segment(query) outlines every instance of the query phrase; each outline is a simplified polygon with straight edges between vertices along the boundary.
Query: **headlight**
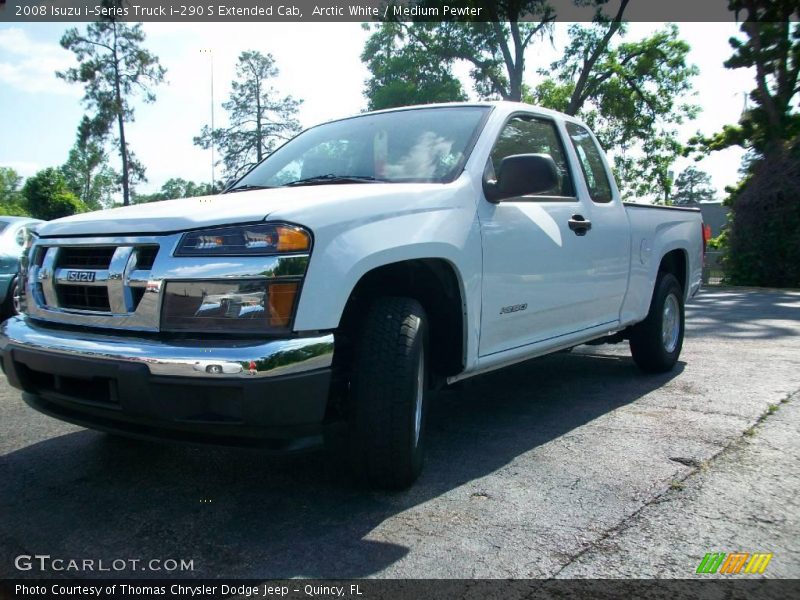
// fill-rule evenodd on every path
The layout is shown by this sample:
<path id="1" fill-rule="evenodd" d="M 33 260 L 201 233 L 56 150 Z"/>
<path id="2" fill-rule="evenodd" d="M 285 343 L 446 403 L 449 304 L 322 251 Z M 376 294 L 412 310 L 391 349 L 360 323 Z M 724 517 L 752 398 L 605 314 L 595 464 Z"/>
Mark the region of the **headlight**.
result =
<path id="1" fill-rule="evenodd" d="M 170 281 L 165 284 L 161 331 L 193 331 L 197 332 L 224 331 L 266 332 L 284 330 L 290 326 L 298 289 L 299 282 L 271 281 L 262 279 L 229 281 Z"/>
<path id="2" fill-rule="evenodd" d="M 247 256 L 270 255 L 286 253 L 307 252 L 311 245 L 311 235 L 301 227 L 285 224 L 256 224 L 224 227 L 188 232 L 182 237 L 174 256 Z"/>

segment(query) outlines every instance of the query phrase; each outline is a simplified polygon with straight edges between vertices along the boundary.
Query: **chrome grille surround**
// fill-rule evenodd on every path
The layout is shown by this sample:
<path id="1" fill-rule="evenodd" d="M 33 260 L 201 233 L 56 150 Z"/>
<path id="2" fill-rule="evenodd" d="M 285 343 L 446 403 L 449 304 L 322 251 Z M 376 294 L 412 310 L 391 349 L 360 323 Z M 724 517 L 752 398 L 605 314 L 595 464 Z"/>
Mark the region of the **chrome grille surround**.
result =
<path id="1" fill-rule="evenodd" d="M 276 256 L 258 256 L 174 257 L 173 253 L 184 233 L 159 236 L 80 237 L 70 238 L 40 238 L 35 241 L 29 256 L 36 257 L 38 252 L 45 252 L 40 265 L 30 264 L 26 278 L 27 314 L 34 319 L 56 323 L 100 328 L 155 332 L 159 331 L 163 288 L 166 281 L 189 281 L 199 279 L 217 279 L 302 277 L 305 273 L 309 257 L 308 253 Z M 58 296 L 59 287 L 69 285 L 92 286 L 104 286 L 108 292 L 110 311 L 82 310 L 60 306 Z M 65 247 L 100 247 L 116 246 L 107 269 L 63 268 L 57 266 L 59 250 Z M 158 246 L 159 250 L 149 270 L 137 268 L 137 248 Z M 69 271 L 92 272 L 93 281 L 74 281 L 69 278 Z"/>

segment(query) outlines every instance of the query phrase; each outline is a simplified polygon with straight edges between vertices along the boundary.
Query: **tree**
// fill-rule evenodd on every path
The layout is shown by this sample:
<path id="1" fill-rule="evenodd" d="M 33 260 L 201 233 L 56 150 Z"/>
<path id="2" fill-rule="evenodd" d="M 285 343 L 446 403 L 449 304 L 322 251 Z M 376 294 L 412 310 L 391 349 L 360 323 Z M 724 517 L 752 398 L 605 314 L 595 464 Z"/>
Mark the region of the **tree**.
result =
<path id="1" fill-rule="evenodd" d="M 69 190 L 62 172 L 56 168 L 48 168 L 40 171 L 26 181 L 22 191 L 27 209 L 31 216 L 40 219 L 49 220 L 87 211 L 88 207 L 74 194 Z"/>
<path id="2" fill-rule="evenodd" d="M 119 176 L 109 167 L 107 154 L 104 147 L 105 133 L 94 131 L 92 122 L 88 117 L 84 117 L 79 126 L 76 141 L 62 169 L 68 188 L 90 208 L 96 210 L 111 206 L 113 202 L 112 196 L 118 189 L 117 183 Z"/>
<path id="3" fill-rule="evenodd" d="M 796 109 L 795 97 L 800 93 L 800 5 L 794 0 L 729 0 L 729 8 L 744 18 L 740 28 L 746 39 L 731 38 L 730 43 L 735 53 L 723 64 L 730 69 L 753 68 L 756 75 L 756 86 L 748 96 L 754 105 L 744 111 L 738 124 L 725 126 L 722 131 L 709 137 L 699 134 L 690 141 L 690 150 L 698 152 L 698 158 L 710 151 L 720 150 L 733 146 L 740 146 L 753 151 L 750 159 L 785 153 L 794 140 L 800 135 L 800 114 Z"/>
<path id="4" fill-rule="evenodd" d="M 245 51 L 240 54 L 236 69 L 236 78 L 233 82 L 229 99 L 222 106 L 229 114 L 229 126 L 212 130 L 206 125 L 199 136 L 194 138 L 195 144 L 207 150 L 212 144 L 221 151 L 226 179 L 236 179 L 274 150 L 278 143 L 294 136 L 301 128 L 295 116 L 302 101 L 289 95 L 281 97 L 271 85 L 271 80 L 278 76 L 279 71 L 271 54 L 265 55 L 256 51 Z"/>
<path id="5" fill-rule="evenodd" d="M 365 45 L 361 59 L 367 66 L 371 74 L 366 83 L 365 95 L 368 100 L 368 110 L 377 110 L 399 106 L 468 100 L 461 83 L 453 74 L 451 64 L 443 63 L 435 56 L 419 50 L 414 42 L 409 42 L 403 26 L 394 22 L 386 22 L 376 28 Z M 416 77 L 409 77 L 412 72 Z M 364 28 L 370 29 L 365 23 Z"/>
<path id="6" fill-rule="evenodd" d="M 601 143 L 614 156 L 614 165 L 624 194 L 628 196 L 651 196 L 665 203 L 669 197 L 672 185 L 671 166 L 684 148 L 678 141 L 675 126 L 695 117 L 700 108 L 685 100 L 692 90 L 692 79 L 698 72 L 696 67 L 686 62 L 690 48 L 679 36 L 677 26 L 670 25 L 641 40 L 611 45 L 612 36 L 623 37 L 626 30 L 619 11 L 614 20 L 599 20 L 589 25 L 574 25 L 569 28 L 570 41 L 561 58 L 540 74 L 548 77 L 533 90 L 529 98 L 531 102 L 581 117 L 593 128 Z"/>
<path id="7" fill-rule="evenodd" d="M 164 183 L 159 192 L 147 195 L 141 195 L 137 194 L 135 197 L 135 203 L 143 203 L 175 199 L 201 196 L 214 194 L 209 183 L 197 183 L 179 178 L 171 178 Z"/>
<path id="8" fill-rule="evenodd" d="M 570 66 L 575 82 L 563 111 L 570 115 L 577 115 L 586 102 L 597 95 L 599 86 L 612 75 L 608 67 L 597 69 L 598 63 L 608 51 L 614 37 L 625 33 L 622 18 L 630 0 L 622 0 L 614 18 L 608 21 L 599 10 L 596 14 L 593 27 L 574 26 L 570 31 L 572 41 L 561 61 L 561 66 Z M 580 63 L 576 60 L 577 56 L 581 59 Z"/>
<path id="9" fill-rule="evenodd" d="M 800 287 L 800 237 L 797 233 L 800 223 L 800 113 L 797 109 L 797 97 L 800 92 L 800 6 L 795 0 L 729 0 L 729 7 L 742 19 L 741 30 L 743 37 L 729 40 L 734 52 L 725 65 L 729 69 L 750 68 L 755 72 L 755 86 L 749 97 L 752 102 L 736 125 L 727 125 L 720 132 L 708 137 L 699 134 L 689 142 L 698 159 L 706 153 L 740 145 L 747 150 L 743 179 L 725 202 L 732 207 L 726 234 L 725 258 L 726 279 L 733 284 Z"/>
<path id="10" fill-rule="evenodd" d="M 129 101 L 138 94 L 147 102 L 154 102 L 153 87 L 162 82 L 166 71 L 160 64 L 158 58 L 143 47 L 145 37 L 140 24 L 130 25 L 112 20 L 105 20 L 89 24 L 84 36 L 75 28 L 68 29 L 61 40 L 62 47 L 75 53 L 79 66 L 56 74 L 69 82 L 83 83 L 85 87 L 84 103 L 96 113 L 93 118 L 96 129 L 108 131 L 116 124 L 118 149 L 121 161 L 121 170 L 120 174 L 124 205 L 130 204 L 131 188 L 137 181 L 144 181 L 144 168 L 133 156 L 127 144 L 125 126 L 134 120 L 134 111 Z M 114 7 L 117 0 L 105 0 L 104 4 Z"/>
<path id="11" fill-rule="evenodd" d="M 556 15 L 546 0 L 500 0 L 483 6 L 488 12 L 488 22 L 423 22 L 407 23 L 393 22 L 375 25 L 361 58 L 369 64 L 366 48 L 393 46 L 402 60 L 393 63 L 392 75 L 418 84 L 421 74 L 416 70 L 421 64 L 436 75 L 447 93 L 460 91 L 453 84 L 451 68 L 456 61 L 465 61 L 471 65 L 471 75 L 475 89 L 482 98 L 494 97 L 518 101 L 522 99 L 526 51 L 535 40 L 550 33 Z M 373 71 L 373 77 L 379 79 L 373 84 L 371 79 L 367 84 L 368 95 L 371 88 L 380 86 L 382 73 Z"/>
<path id="12" fill-rule="evenodd" d="M 672 203 L 675 205 L 689 205 L 712 199 L 716 196 L 716 189 L 712 186 L 710 177 L 707 173 L 696 168 L 697 167 L 690 166 L 683 171 L 677 178 L 675 184 L 675 190 L 672 196 Z"/>
<path id="13" fill-rule="evenodd" d="M 19 190 L 22 179 L 13 168 L 6 167 L 0 167 L 0 214 L 11 216 L 26 216 L 27 212 L 23 204 L 23 198 Z"/>
<path id="14" fill-rule="evenodd" d="M 13 169 L 6 167 L 0 167 L 0 215 L 15 216 L 27 216 L 28 212 L 24 204 L 24 199 L 19 189 L 22 178 Z"/>

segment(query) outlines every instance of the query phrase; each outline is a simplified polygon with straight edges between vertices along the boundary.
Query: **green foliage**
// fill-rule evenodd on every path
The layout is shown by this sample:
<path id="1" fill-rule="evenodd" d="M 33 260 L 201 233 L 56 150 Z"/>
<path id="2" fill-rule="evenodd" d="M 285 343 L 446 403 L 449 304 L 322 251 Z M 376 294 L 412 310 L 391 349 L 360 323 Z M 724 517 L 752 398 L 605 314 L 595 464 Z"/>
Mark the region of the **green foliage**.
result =
<path id="1" fill-rule="evenodd" d="M 7 167 L 0 167 L 0 202 L 7 203 L 18 201 L 19 189 L 22 179 L 14 169 Z"/>
<path id="2" fill-rule="evenodd" d="M 271 54 L 265 55 L 256 51 L 245 51 L 240 54 L 230 96 L 223 106 L 228 112 L 229 127 L 212 130 L 206 125 L 199 136 L 194 138 L 194 143 L 207 150 L 212 144 L 220 151 L 225 169 L 225 179 L 236 179 L 269 154 L 282 142 L 291 138 L 301 129 L 295 116 L 302 101 L 289 96 L 280 97 L 270 82 L 280 73 Z"/>
<path id="3" fill-rule="evenodd" d="M 0 215 L 15 216 L 27 216 L 28 214 L 23 202 L 24 199 L 19 189 L 22 179 L 14 169 L 6 167 L 0 167 Z"/>
<path id="4" fill-rule="evenodd" d="M 716 189 L 712 186 L 710 176 L 705 172 L 700 170 L 693 166 L 690 166 L 681 173 L 677 178 L 671 199 L 673 204 L 678 205 L 684 205 L 698 203 L 701 201 L 713 200 L 716 195 Z"/>
<path id="5" fill-rule="evenodd" d="M 676 138 L 676 126 L 697 115 L 699 107 L 685 100 L 692 92 L 692 79 L 698 72 L 696 67 L 686 63 L 690 48 L 680 37 L 676 25 L 669 25 L 642 40 L 612 44 L 612 38 L 625 35 L 625 25 L 615 20 L 595 22 L 589 25 L 574 25 L 569 28 L 570 41 L 561 58 L 539 74 L 548 77 L 532 91 L 528 101 L 582 117 L 592 128 L 605 148 L 612 154 L 623 195 L 631 197 L 649 196 L 661 201 L 667 201 L 673 183 L 670 174 L 671 166 L 683 150 Z"/>
<path id="6" fill-rule="evenodd" d="M 27 179 L 22 191 L 25 201 L 26 208 L 31 216 L 41 219 L 49 220 L 87 211 L 88 207 L 74 194 L 70 191 L 62 172 L 56 168 L 48 168 Z"/>
<path id="7" fill-rule="evenodd" d="M 104 137 L 93 130 L 93 122 L 85 116 L 79 126 L 76 141 L 70 152 L 66 163 L 62 166 L 61 170 L 64 175 L 68 188 L 86 204 L 92 211 L 112 206 L 113 202 L 113 196 L 118 190 L 119 175 L 110 168 L 107 155 L 104 147 Z"/>
<path id="8" fill-rule="evenodd" d="M 732 195 L 732 210 L 727 227 L 725 252 L 726 281 L 734 284 L 779 287 L 800 287 L 800 216 L 800 142 L 796 142 L 793 150 L 780 154 L 771 154 L 754 164 L 752 174 Z"/>
<path id="9" fill-rule="evenodd" d="M 125 126 L 134 120 L 134 111 L 130 103 L 134 96 L 140 95 L 145 102 L 152 102 L 156 99 L 152 88 L 164 80 L 165 70 L 160 64 L 158 58 L 143 47 L 145 36 L 140 24 L 130 25 L 112 20 L 88 24 L 84 35 L 76 28 L 67 29 L 61 40 L 62 47 L 73 52 L 79 62 L 79 66 L 56 74 L 67 82 L 82 83 L 85 89 L 84 102 L 93 113 L 90 122 L 93 133 L 103 136 L 116 126 L 117 137 L 116 141 L 121 161 L 120 181 L 122 185 L 124 205 L 129 204 L 132 186 L 139 181 L 145 181 L 144 168 L 133 155 L 126 141 Z M 105 4 L 113 4 L 113 0 L 106 0 Z"/>
<path id="10" fill-rule="evenodd" d="M 214 193 L 211 188 L 211 185 L 206 183 L 197 183 L 179 178 L 171 178 L 164 183 L 160 191 L 149 195 L 138 194 L 134 197 L 135 203 L 144 203 L 174 199 L 210 195 Z"/>
<path id="11" fill-rule="evenodd" d="M 785 151 L 800 134 L 800 118 L 794 98 L 800 90 L 800 4 L 795 0 L 729 0 L 729 6 L 742 21 L 741 29 L 744 39 L 734 37 L 729 40 L 734 52 L 725 65 L 729 69 L 752 68 L 756 73 L 756 85 L 748 97 L 754 103 L 743 114 L 738 124 L 724 126 L 722 131 L 707 137 L 699 134 L 690 140 L 688 151 L 697 153 L 698 158 L 709 152 L 739 146 L 753 150 L 757 157 Z"/>
<path id="12" fill-rule="evenodd" d="M 393 22 L 386 22 L 375 26 L 372 34 L 365 45 L 361 58 L 371 72 L 371 77 L 366 83 L 365 95 L 368 99 L 368 110 L 374 110 L 419 104 L 468 100 L 460 81 L 452 74 L 452 65 L 441 61 L 435 56 L 424 51 L 417 42 L 408 38 L 403 25 Z"/>
<path id="13" fill-rule="evenodd" d="M 722 131 L 707 137 L 699 134 L 690 141 L 686 153 L 695 153 L 697 159 L 710 152 L 740 145 L 747 150 L 740 173 L 744 176 L 737 186 L 728 189 L 730 195 L 726 202 L 732 208 L 724 241 L 726 280 L 734 284 L 791 287 L 800 286 L 800 186 L 800 114 L 797 110 L 797 96 L 800 91 L 800 5 L 796 0 L 729 0 L 729 7 L 737 13 L 743 36 L 729 40 L 734 52 L 725 65 L 729 69 L 750 68 L 755 72 L 755 86 L 748 98 L 752 103 L 742 114 L 739 123 L 723 127 Z"/>
<path id="14" fill-rule="evenodd" d="M 470 64 L 474 90 L 483 98 L 498 98 L 520 101 L 524 92 L 523 81 L 526 51 L 534 41 L 550 33 L 556 16 L 546 0 L 500 0 L 483 6 L 489 11 L 490 22 L 447 22 L 383 23 L 374 26 L 362 58 L 372 72 L 372 77 L 367 83 L 365 93 L 373 106 L 384 105 L 398 106 L 406 101 L 414 103 L 459 99 L 463 96 L 463 89 L 452 74 L 454 62 L 464 61 Z M 409 84 L 396 83 L 404 81 L 425 87 L 416 94 Z M 394 97 L 391 89 L 383 90 L 382 86 L 387 83 L 401 96 Z M 380 54 L 374 61 L 370 49 L 376 49 Z M 429 83 L 424 83 L 423 74 L 433 77 Z M 442 4 L 427 1 L 427 5 Z"/>
<path id="15" fill-rule="evenodd" d="M 727 230 L 724 230 L 716 237 L 709 239 L 707 243 L 707 248 L 711 250 L 724 250 L 728 245 L 728 239 Z"/>

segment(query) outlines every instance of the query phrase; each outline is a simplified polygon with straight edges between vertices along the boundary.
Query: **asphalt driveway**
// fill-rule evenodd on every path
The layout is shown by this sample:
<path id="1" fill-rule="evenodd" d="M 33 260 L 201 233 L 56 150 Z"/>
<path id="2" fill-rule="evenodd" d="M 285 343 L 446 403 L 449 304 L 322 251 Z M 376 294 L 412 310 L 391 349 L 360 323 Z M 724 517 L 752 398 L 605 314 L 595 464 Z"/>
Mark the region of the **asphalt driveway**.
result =
<path id="1" fill-rule="evenodd" d="M 706 291 L 687 308 L 688 331 L 680 364 L 670 375 L 650 376 L 638 372 L 625 346 L 582 347 L 477 378 L 441 395 L 429 421 L 429 457 L 421 480 L 410 491 L 393 495 L 354 489 L 337 461 L 323 454 L 274 459 L 252 450 L 198 448 L 128 441 L 58 422 L 29 410 L 0 375 L 0 577 L 64 576 L 62 572 L 18 571 L 13 564 L 18 555 L 43 554 L 65 559 L 190 560 L 194 570 L 170 574 L 187 577 L 504 577 L 601 576 L 605 574 L 690 577 L 706 549 L 679 537 L 655 564 L 638 558 L 636 570 L 624 568 L 637 552 L 620 552 L 609 559 L 608 540 L 645 530 L 647 515 L 699 477 L 706 477 L 769 409 L 800 389 L 800 293 L 721 289 Z M 786 494 L 799 495 L 797 469 L 778 473 L 763 493 L 780 503 Z M 746 539 L 764 547 L 796 526 L 796 521 L 778 520 Z M 799 577 L 797 559 L 780 561 L 780 548 L 767 574 Z M 768 432 L 768 416 L 762 436 L 797 451 L 800 437 Z M 166 572 L 144 570 L 138 565 L 113 573 L 118 576 L 161 577 Z M 720 529 L 719 537 L 736 538 L 738 528 Z M 694 510 L 689 497 L 683 512 Z"/>

